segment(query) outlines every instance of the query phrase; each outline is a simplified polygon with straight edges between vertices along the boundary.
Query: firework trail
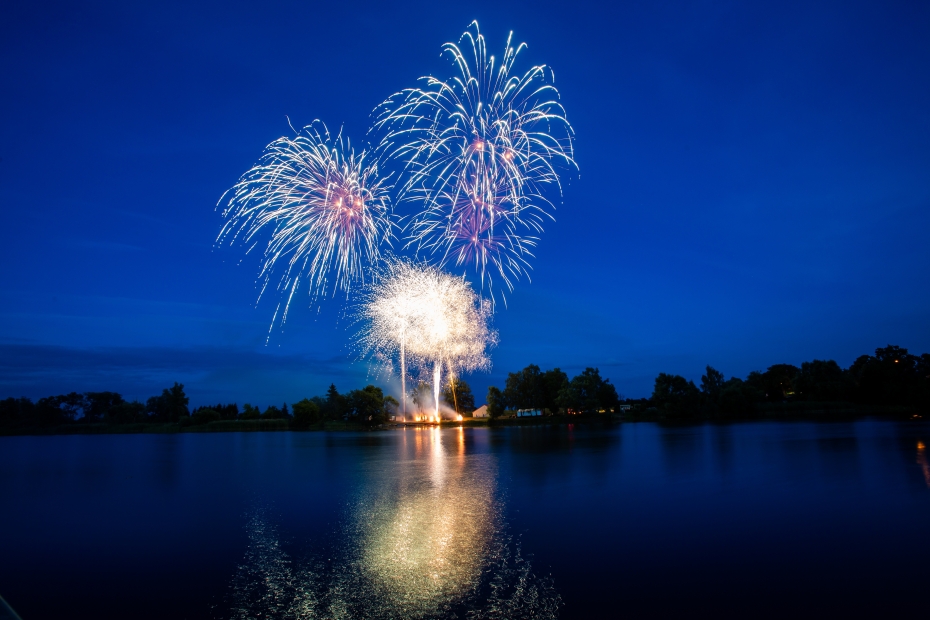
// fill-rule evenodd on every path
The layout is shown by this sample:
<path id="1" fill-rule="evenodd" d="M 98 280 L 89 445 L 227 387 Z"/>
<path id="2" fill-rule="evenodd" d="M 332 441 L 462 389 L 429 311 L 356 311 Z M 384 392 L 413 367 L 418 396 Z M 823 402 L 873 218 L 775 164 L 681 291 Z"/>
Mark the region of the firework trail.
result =
<path id="1" fill-rule="evenodd" d="M 362 355 L 373 354 L 384 359 L 399 358 L 405 417 L 406 413 L 406 377 L 408 364 L 432 369 L 435 418 L 439 418 L 439 390 L 444 365 L 451 377 L 457 373 L 489 368 L 491 362 L 486 350 L 497 344 L 497 332 L 489 326 L 491 315 L 490 302 L 480 299 L 463 278 L 452 276 L 435 267 L 392 258 L 376 275 L 373 282 L 366 290 L 358 307 L 357 318 L 362 326 L 357 339 Z"/>
<path id="2" fill-rule="evenodd" d="M 544 65 L 531 67 L 523 74 L 514 73 L 515 62 L 525 43 L 514 47 L 509 36 L 501 62 L 488 55 L 484 38 L 474 21 L 457 44 L 445 43 L 442 53 L 450 57 L 457 72 L 449 81 L 425 76 L 422 87 L 396 93 L 377 108 L 374 132 L 381 134 L 379 150 L 384 156 L 405 162 L 404 179 L 399 186 L 399 200 L 423 205 L 407 226 L 408 245 L 436 259 L 440 266 L 452 265 L 474 271 L 483 289 L 505 295 L 527 270 L 545 221 L 555 207 L 545 194 L 552 187 L 561 195 L 560 168 L 576 168 L 572 147 L 573 131 L 558 100 L 551 70 Z"/>
<path id="3" fill-rule="evenodd" d="M 260 298 L 280 265 L 285 264 L 276 288 L 286 296 L 281 322 L 285 321 L 294 295 L 304 279 L 308 283 L 311 299 L 339 290 L 347 293 L 356 282 L 365 282 L 365 267 L 380 261 L 382 242 L 390 245 L 394 226 L 390 193 L 392 189 L 379 175 L 377 163 L 366 162 L 366 152 L 356 154 L 341 134 L 332 139 L 323 122 L 315 121 L 294 138 L 281 137 L 268 145 L 260 159 L 220 200 L 226 221 L 217 239 L 217 244 L 244 242 L 250 251 L 261 242 L 261 232 L 271 231 L 264 253 L 259 277 L 262 281 Z M 272 326 L 281 308 L 279 303 Z"/>

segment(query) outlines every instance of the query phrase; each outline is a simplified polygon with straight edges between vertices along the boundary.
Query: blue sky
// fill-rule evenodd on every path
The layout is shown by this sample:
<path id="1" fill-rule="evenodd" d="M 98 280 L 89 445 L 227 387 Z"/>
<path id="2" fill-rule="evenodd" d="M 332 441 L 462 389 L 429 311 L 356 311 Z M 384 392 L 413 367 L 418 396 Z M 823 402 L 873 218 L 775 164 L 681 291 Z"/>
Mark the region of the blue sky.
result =
<path id="1" fill-rule="evenodd" d="M 596 365 L 627 397 L 647 396 L 658 371 L 699 379 L 707 363 L 733 377 L 777 363 L 833 358 L 846 367 L 858 355 L 890 343 L 930 352 L 930 36 L 930 4 L 908 2 L 705 2 L 596 3 L 578 2 L 372 3 L 74 3 L 12 2 L 0 24 L 0 206 L 4 233 L 0 251 L 0 397 L 108 389 L 144 399 L 176 380 L 184 383 L 194 405 L 218 400 L 270 404 L 322 393 L 332 381 L 342 390 L 388 381 L 354 359 L 341 299 L 301 308 L 264 344 L 276 298 L 255 304 L 257 261 L 236 250 L 212 248 L 222 220 L 214 207 L 221 194 L 257 159 L 266 143 L 318 118 L 361 142 L 373 107 L 423 74 L 449 71 L 439 49 L 476 19 L 497 54 L 510 30 L 529 45 L 522 62 L 550 64 L 575 134 L 580 177 L 570 182 L 539 247 L 530 282 L 520 282 L 495 320 L 501 339 L 491 373 L 469 377 L 481 403 L 488 385 L 531 362 L 573 373 Z"/>

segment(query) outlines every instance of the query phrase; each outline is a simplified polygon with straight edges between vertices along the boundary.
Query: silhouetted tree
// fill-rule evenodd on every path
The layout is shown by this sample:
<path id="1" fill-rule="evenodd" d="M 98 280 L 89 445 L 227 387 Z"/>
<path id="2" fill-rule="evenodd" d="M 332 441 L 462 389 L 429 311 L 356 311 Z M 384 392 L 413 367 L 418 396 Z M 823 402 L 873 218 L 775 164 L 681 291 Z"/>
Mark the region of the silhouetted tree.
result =
<path id="1" fill-rule="evenodd" d="M 469 384 L 460 378 L 455 377 L 444 386 L 442 395 L 445 402 L 459 414 L 470 418 L 475 408 L 474 403 L 474 397 Z"/>
<path id="2" fill-rule="evenodd" d="M 245 420 L 252 420 L 259 419 L 261 414 L 258 408 L 246 402 L 243 407 L 242 412 L 240 415 L 240 419 Z"/>
<path id="3" fill-rule="evenodd" d="M 293 417 L 293 426 L 297 428 L 306 428 L 312 425 L 317 424 L 321 421 L 321 413 L 319 405 L 315 402 L 309 399 L 304 399 L 292 405 Z"/>
<path id="4" fill-rule="evenodd" d="M 508 375 L 503 393 L 503 397 L 507 407 L 511 409 L 520 409 L 541 408 L 544 398 L 543 376 L 538 366 L 531 364 L 522 370 Z"/>
<path id="5" fill-rule="evenodd" d="M 671 375 L 664 373 L 660 373 L 655 381 L 653 393 L 651 399 L 653 405 L 658 409 L 664 410 L 667 414 L 676 416 L 693 415 L 697 413 L 700 403 L 700 392 L 693 382 L 678 375 Z"/>
<path id="6" fill-rule="evenodd" d="M 765 400 L 765 393 L 750 383 L 734 377 L 727 381 L 721 390 L 718 404 L 720 412 L 724 415 L 732 417 L 748 415 L 754 413 L 756 404 Z"/>
<path id="7" fill-rule="evenodd" d="M 799 371 L 797 367 L 790 364 L 776 364 L 768 368 L 761 376 L 761 387 L 765 394 L 766 399 L 772 402 L 780 402 L 788 399 L 794 395 L 795 391 L 794 384 Z"/>
<path id="8" fill-rule="evenodd" d="M 505 405 L 502 391 L 493 385 L 488 388 L 487 399 L 487 410 L 489 418 L 496 418 L 502 415 L 505 410 Z"/>
<path id="9" fill-rule="evenodd" d="M 349 419 L 365 424 L 381 424 L 387 420 L 387 413 L 384 407 L 384 397 L 382 389 L 371 384 L 362 389 L 351 391 L 348 395 L 348 411 Z"/>
<path id="10" fill-rule="evenodd" d="M 543 398 L 541 404 L 541 408 L 553 414 L 557 413 L 563 406 L 560 401 L 560 394 L 569 386 L 569 380 L 567 374 L 557 367 L 542 374 L 542 386 Z"/>
<path id="11" fill-rule="evenodd" d="M 219 411 L 211 407 L 197 407 L 191 415 L 191 422 L 195 425 L 200 425 L 207 424 L 214 421 L 219 421 L 221 418 Z"/>
<path id="12" fill-rule="evenodd" d="M 283 412 L 277 406 L 269 405 L 261 416 L 264 419 L 283 419 L 284 417 Z"/>
<path id="13" fill-rule="evenodd" d="M 721 390 L 722 390 L 725 382 L 724 377 L 722 373 L 707 365 L 706 368 L 706 374 L 702 375 L 701 382 L 701 391 L 708 402 L 714 405 L 718 404 Z"/>
<path id="14" fill-rule="evenodd" d="M 149 398 L 146 405 L 147 412 L 158 420 L 168 422 L 178 422 L 182 417 L 186 419 L 189 415 L 188 404 L 190 399 L 185 395 L 182 384 L 175 382 L 171 388 L 165 389 L 160 396 Z"/>
<path id="15" fill-rule="evenodd" d="M 113 392 L 105 391 L 103 392 L 88 392 L 84 393 L 84 398 L 83 417 L 86 422 L 91 423 L 99 421 L 106 417 L 111 408 L 118 406 L 125 402 L 123 398 L 120 394 Z"/>
<path id="16" fill-rule="evenodd" d="M 601 378 L 598 369 L 589 367 L 572 379 L 560 395 L 560 400 L 568 408 L 578 412 L 590 413 L 614 411 L 618 404 L 619 397 L 614 386 L 607 380 Z"/>
<path id="17" fill-rule="evenodd" d="M 23 426 L 34 424 L 34 415 L 35 405 L 30 399 L 23 397 L 18 399 L 11 397 L 0 401 L 0 426 L 11 428 L 12 427 Z"/>
<path id="18" fill-rule="evenodd" d="M 331 384 L 327 392 L 322 409 L 323 419 L 330 420 L 340 420 L 345 419 L 348 413 L 348 403 L 345 397 L 339 393 L 334 384 Z"/>
<path id="19" fill-rule="evenodd" d="M 916 404 L 919 400 L 922 384 L 918 363 L 921 359 L 908 353 L 907 349 L 892 345 L 877 349 L 874 356 L 863 355 L 856 359 L 848 371 L 855 388 L 856 399 L 864 403 L 876 405 L 884 404 L 891 405 L 901 405 Z"/>
<path id="20" fill-rule="evenodd" d="M 145 407 L 142 403 L 137 401 L 127 402 L 121 399 L 121 401 L 109 407 L 104 415 L 104 421 L 109 424 L 123 424 L 144 422 L 146 420 Z"/>
<path id="21" fill-rule="evenodd" d="M 796 396 L 800 399 L 808 401 L 839 401 L 848 400 L 851 396 L 851 384 L 847 373 L 834 361 L 813 360 L 802 364 L 795 381 Z"/>
<path id="22" fill-rule="evenodd" d="M 399 402 L 392 396 L 389 395 L 384 397 L 384 410 L 388 418 L 389 419 L 397 415 L 399 408 Z"/>

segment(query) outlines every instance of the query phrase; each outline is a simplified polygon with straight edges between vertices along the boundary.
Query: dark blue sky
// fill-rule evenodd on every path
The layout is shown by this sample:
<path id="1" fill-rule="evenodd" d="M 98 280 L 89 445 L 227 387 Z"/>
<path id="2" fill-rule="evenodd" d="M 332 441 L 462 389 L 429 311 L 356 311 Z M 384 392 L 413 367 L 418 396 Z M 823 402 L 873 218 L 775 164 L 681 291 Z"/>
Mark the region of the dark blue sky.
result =
<path id="1" fill-rule="evenodd" d="M 180 380 L 196 404 L 218 400 L 272 404 L 321 393 L 332 380 L 342 391 L 365 385 L 368 366 L 353 359 L 339 300 L 293 312 L 285 328 L 264 345 L 275 298 L 255 306 L 257 262 L 237 251 L 212 249 L 221 220 L 213 205 L 271 140 L 317 118 L 361 141 L 373 107 L 423 74 L 446 71 L 439 49 L 477 19 L 496 54 L 510 31 L 529 44 L 523 62 L 551 65 L 577 139 L 580 178 L 570 183 L 539 248 L 531 283 L 521 282 L 496 320 L 501 339 L 491 374 L 469 376 L 481 403 L 487 387 L 529 363 L 575 372 L 596 365 L 627 396 L 647 396 L 660 370 L 699 380 L 706 363 L 737 377 L 775 363 L 830 358 L 847 367 L 856 356 L 890 343 L 930 352 L 930 3 L 698 2 L 253 3 L 55 3 L 13 1 L 0 21 L 0 209 L 4 232 L 0 252 L 0 397 L 109 389 L 142 399 Z"/>

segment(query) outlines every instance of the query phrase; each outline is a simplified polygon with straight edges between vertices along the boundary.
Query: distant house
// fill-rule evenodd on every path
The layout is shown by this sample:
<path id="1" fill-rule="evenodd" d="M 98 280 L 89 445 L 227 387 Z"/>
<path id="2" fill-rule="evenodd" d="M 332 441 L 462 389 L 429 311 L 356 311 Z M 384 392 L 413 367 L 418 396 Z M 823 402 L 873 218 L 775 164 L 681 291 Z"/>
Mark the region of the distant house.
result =
<path id="1" fill-rule="evenodd" d="M 517 417 L 533 417 L 542 415 L 542 411 L 539 409 L 517 409 Z"/>
<path id="2" fill-rule="evenodd" d="M 484 405 L 474 411 L 472 415 L 473 418 L 488 418 L 487 405 Z"/>

